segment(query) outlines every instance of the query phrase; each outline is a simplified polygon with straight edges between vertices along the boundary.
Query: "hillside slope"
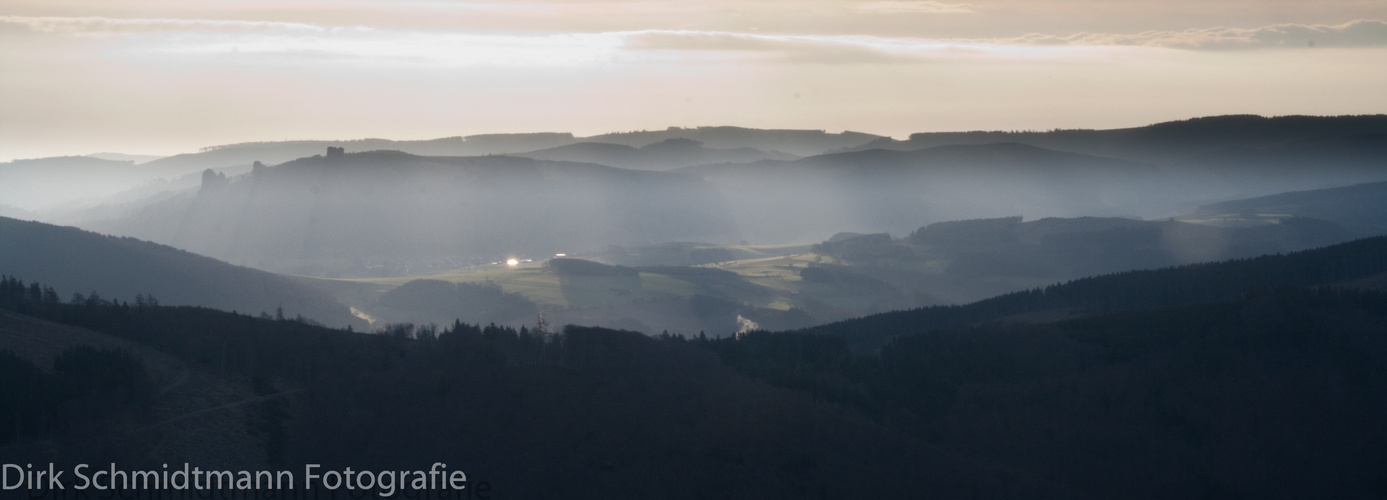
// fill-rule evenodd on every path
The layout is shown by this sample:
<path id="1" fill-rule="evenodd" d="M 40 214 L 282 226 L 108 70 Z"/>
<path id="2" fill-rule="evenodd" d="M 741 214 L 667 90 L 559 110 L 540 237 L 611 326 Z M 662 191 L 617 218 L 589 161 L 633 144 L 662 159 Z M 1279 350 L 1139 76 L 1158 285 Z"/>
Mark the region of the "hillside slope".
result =
<path id="1" fill-rule="evenodd" d="M 1303 287 L 1344 283 L 1371 277 L 1387 272 L 1387 237 L 1374 237 L 1301 252 L 1141 271 L 1132 271 L 1076 280 L 1031 290 L 1012 293 L 960 306 L 936 306 L 884 313 L 805 329 L 803 333 L 842 336 L 857 349 L 873 351 L 892 338 L 934 329 L 1008 320 L 1025 321 L 1028 317 L 1061 318 L 1076 314 L 1138 310 L 1232 300 L 1259 288 L 1292 286 Z"/>
<path id="2" fill-rule="evenodd" d="M 1235 200 L 1205 205 L 1194 212 L 1191 217 L 1226 217 L 1230 215 L 1249 218 L 1264 214 L 1310 217 L 1332 221 L 1359 232 L 1365 236 L 1387 233 L 1387 182 L 1378 182 L 1326 189 L 1296 191 L 1247 199 Z"/>
<path id="3" fill-rule="evenodd" d="M 349 309 L 325 293 L 267 272 L 241 267 L 166 246 L 135 239 L 106 236 L 74 228 L 0 218 L 0 272 L 27 281 L 42 281 L 55 287 L 65 302 L 74 293 L 87 294 L 94 291 L 103 299 L 133 302 L 137 295 L 152 295 L 165 305 L 193 305 L 252 314 L 274 313 L 281 308 L 288 317 L 302 316 L 337 327 L 353 325 L 359 329 L 367 325 L 350 314 Z"/>

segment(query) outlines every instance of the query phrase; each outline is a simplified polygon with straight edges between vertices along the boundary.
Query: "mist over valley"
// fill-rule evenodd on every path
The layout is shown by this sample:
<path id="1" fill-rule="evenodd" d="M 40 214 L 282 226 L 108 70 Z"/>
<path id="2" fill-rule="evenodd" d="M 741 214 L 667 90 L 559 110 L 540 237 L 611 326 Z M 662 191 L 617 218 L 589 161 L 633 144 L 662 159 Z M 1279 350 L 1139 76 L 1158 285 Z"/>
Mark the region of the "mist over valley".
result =
<path id="1" fill-rule="evenodd" d="M 1215 116 L 1118 130 L 922 133 L 902 140 L 862 133 L 708 127 L 602 134 L 491 134 L 418 141 L 296 141 L 235 144 L 161 158 L 114 153 L 0 163 L 0 374 L 0 449 L 15 460 L 62 463 L 107 459 L 137 465 L 196 462 L 207 468 L 296 468 L 302 463 L 387 470 L 423 456 L 456 464 L 508 497 L 757 498 L 940 496 L 966 498 L 1372 497 L 1380 493 L 1387 350 L 1387 115 L 1322 117 Z"/>

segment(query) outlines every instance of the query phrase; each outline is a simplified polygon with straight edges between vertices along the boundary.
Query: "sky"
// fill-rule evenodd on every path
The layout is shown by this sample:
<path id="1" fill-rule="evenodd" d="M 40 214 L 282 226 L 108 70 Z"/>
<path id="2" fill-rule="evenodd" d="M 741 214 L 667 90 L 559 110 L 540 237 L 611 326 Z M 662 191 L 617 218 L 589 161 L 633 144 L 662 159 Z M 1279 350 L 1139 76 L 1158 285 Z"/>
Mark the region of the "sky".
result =
<path id="1" fill-rule="evenodd" d="M 0 0 L 0 160 L 109 152 L 165 155 L 238 142 L 304 139 L 418 139 L 506 132 L 572 132 L 578 135 L 710 125 L 859 131 L 903 138 L 913 132 L 957 130 L 1046 130 L 1056 128 L 1116 128 L 1218 114 L 1387 114 L 1387 0 L 1015 0 L 607 1 L 165 0 Z"/>

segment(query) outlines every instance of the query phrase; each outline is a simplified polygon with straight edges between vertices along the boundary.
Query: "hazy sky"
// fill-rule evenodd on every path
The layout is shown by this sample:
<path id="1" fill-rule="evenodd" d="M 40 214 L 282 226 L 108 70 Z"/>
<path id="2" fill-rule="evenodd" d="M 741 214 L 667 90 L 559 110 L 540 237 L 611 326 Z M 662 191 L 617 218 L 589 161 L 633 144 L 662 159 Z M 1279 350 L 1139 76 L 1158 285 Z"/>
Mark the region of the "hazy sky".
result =
<path id="1" fill-rule="evenodd" d="M 902 137 L 919 130 L 1110 128 L 1214 114 L 1358 114 L 1387 111 L 1387 0 L 1006 0 L 946 1 L 887 0 L 747 1 L 555 1 L 203 0 L 6 0 L 0 3 L 0 160 L 110 151 L 142 154 L 170 154 L 218 144 L 262 140 L 373 137 L 415 139 L 494 132 L 569 131 L 582 135 L 612 131 L 707 125 L 852 130 Z"/>

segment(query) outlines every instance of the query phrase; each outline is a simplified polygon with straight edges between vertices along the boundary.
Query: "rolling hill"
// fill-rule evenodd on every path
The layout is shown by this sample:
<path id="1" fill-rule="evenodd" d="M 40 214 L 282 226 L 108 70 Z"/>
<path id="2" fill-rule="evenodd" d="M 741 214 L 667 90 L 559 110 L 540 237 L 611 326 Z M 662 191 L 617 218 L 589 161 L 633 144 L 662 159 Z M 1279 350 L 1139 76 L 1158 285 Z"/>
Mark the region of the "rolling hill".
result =
<path id="1" fill-rule="evenodd" d="M 159 174 L 149 167 L 131 162 L 80 156 L 73 156 L 14 161 L 0 164 L 0 204 L 9 205 L 30 211 L 55 208 L 133 188 L 143 183 L 159 178 Z"/>
<path id="2" fill-rule="evenodd" d="M 1148 309 L 1233 300 L 1260 288 L 1325 286 L 1360 281 L 1387 273 L 1387 237 L 1373 237 L 1325 247 L 1286 254 L 1109 274 L 1011 293 L 959 306 L 936 306 L 884 313 L 805 329 L 808 334 L 842 336 L 857 349 L 875 350 L 892 338 L 928 330 L 1002 321 L 1051 321 L 1076 315 Z"/>
<path id="3" fill-rule="evenodd" d="M 425 157 L 396 152 L 371 152 L 309 157 L 252 171 L 251 175 L 226 179 L 213 175 L 206 177 L 200 191 L 150 205 L 127 217 L 89 224 L 93 229 L 157 241 L 237 263 L 299 274 L 368 273 L 374 262 L 451 262 L 452 268 L 510 257 L 540 257 L 582 249 L 598 249 L 610 244 L 635 245 L 677 240 L 729 240 L 736 232 L 718 194 L 696 177 L 672 173 L 633 171 L 592 164 L 553 162 L 502 156 L 466 157 Z M 419 275 L 425 264 L 411 264 Z"/>
<path id="4" fill-rule="evenodd" d="M 1027 217 L 1140 215 L 1167 209 L 1172 204 L 1156 191 L 1181 179 L 1168 180 L 1160 169 L 1146 164 L 1048 150 L 1019 144 L 991 144 L 974 146 L 948 146 L 915 151 L 872 150 L 816 156 L 792 161 L 764 161 L 741 165 L 706 165 L 677 170 L 705 178 L 725 194 L 740 225 L 760 243 L 819 241 L 842 229 L 903 234 L 926 222 L 1023 214 Z"/>
<path id="5" fill-rule="evenodd" d="M 352 316 L 348 308 L 320 291 L 267 272 L 241 267 L 166 246 L 134 239 L 106 236 L 74 228 L 0 218 L 0 273 L 28 281 L 41 281 L 55 287 L 64 302 L 74 294 L 95 292 L 105 300 L 135 301 L 137 295 L 152 295 L 163 304 L 197 306 L 254 314 L 275 314 L 280 307 L 288 317 L 301 316 L 333 326 L 363 328 L 367 323 Z"/>
<path id="6" fill-rule="evenodd" d="M 1252 220 L 1264 215 L 1311 217 L 1331 221 L 1351 229 L 1365 236 L 1387 233 L 1387 182 L 1378 182 L 1326 189 L 1297 191 L 1246 199 L 1228 201 L 1201 206 L 1189 218 L 1213 219 L 1220 218 L 1236 218 Z"/>

